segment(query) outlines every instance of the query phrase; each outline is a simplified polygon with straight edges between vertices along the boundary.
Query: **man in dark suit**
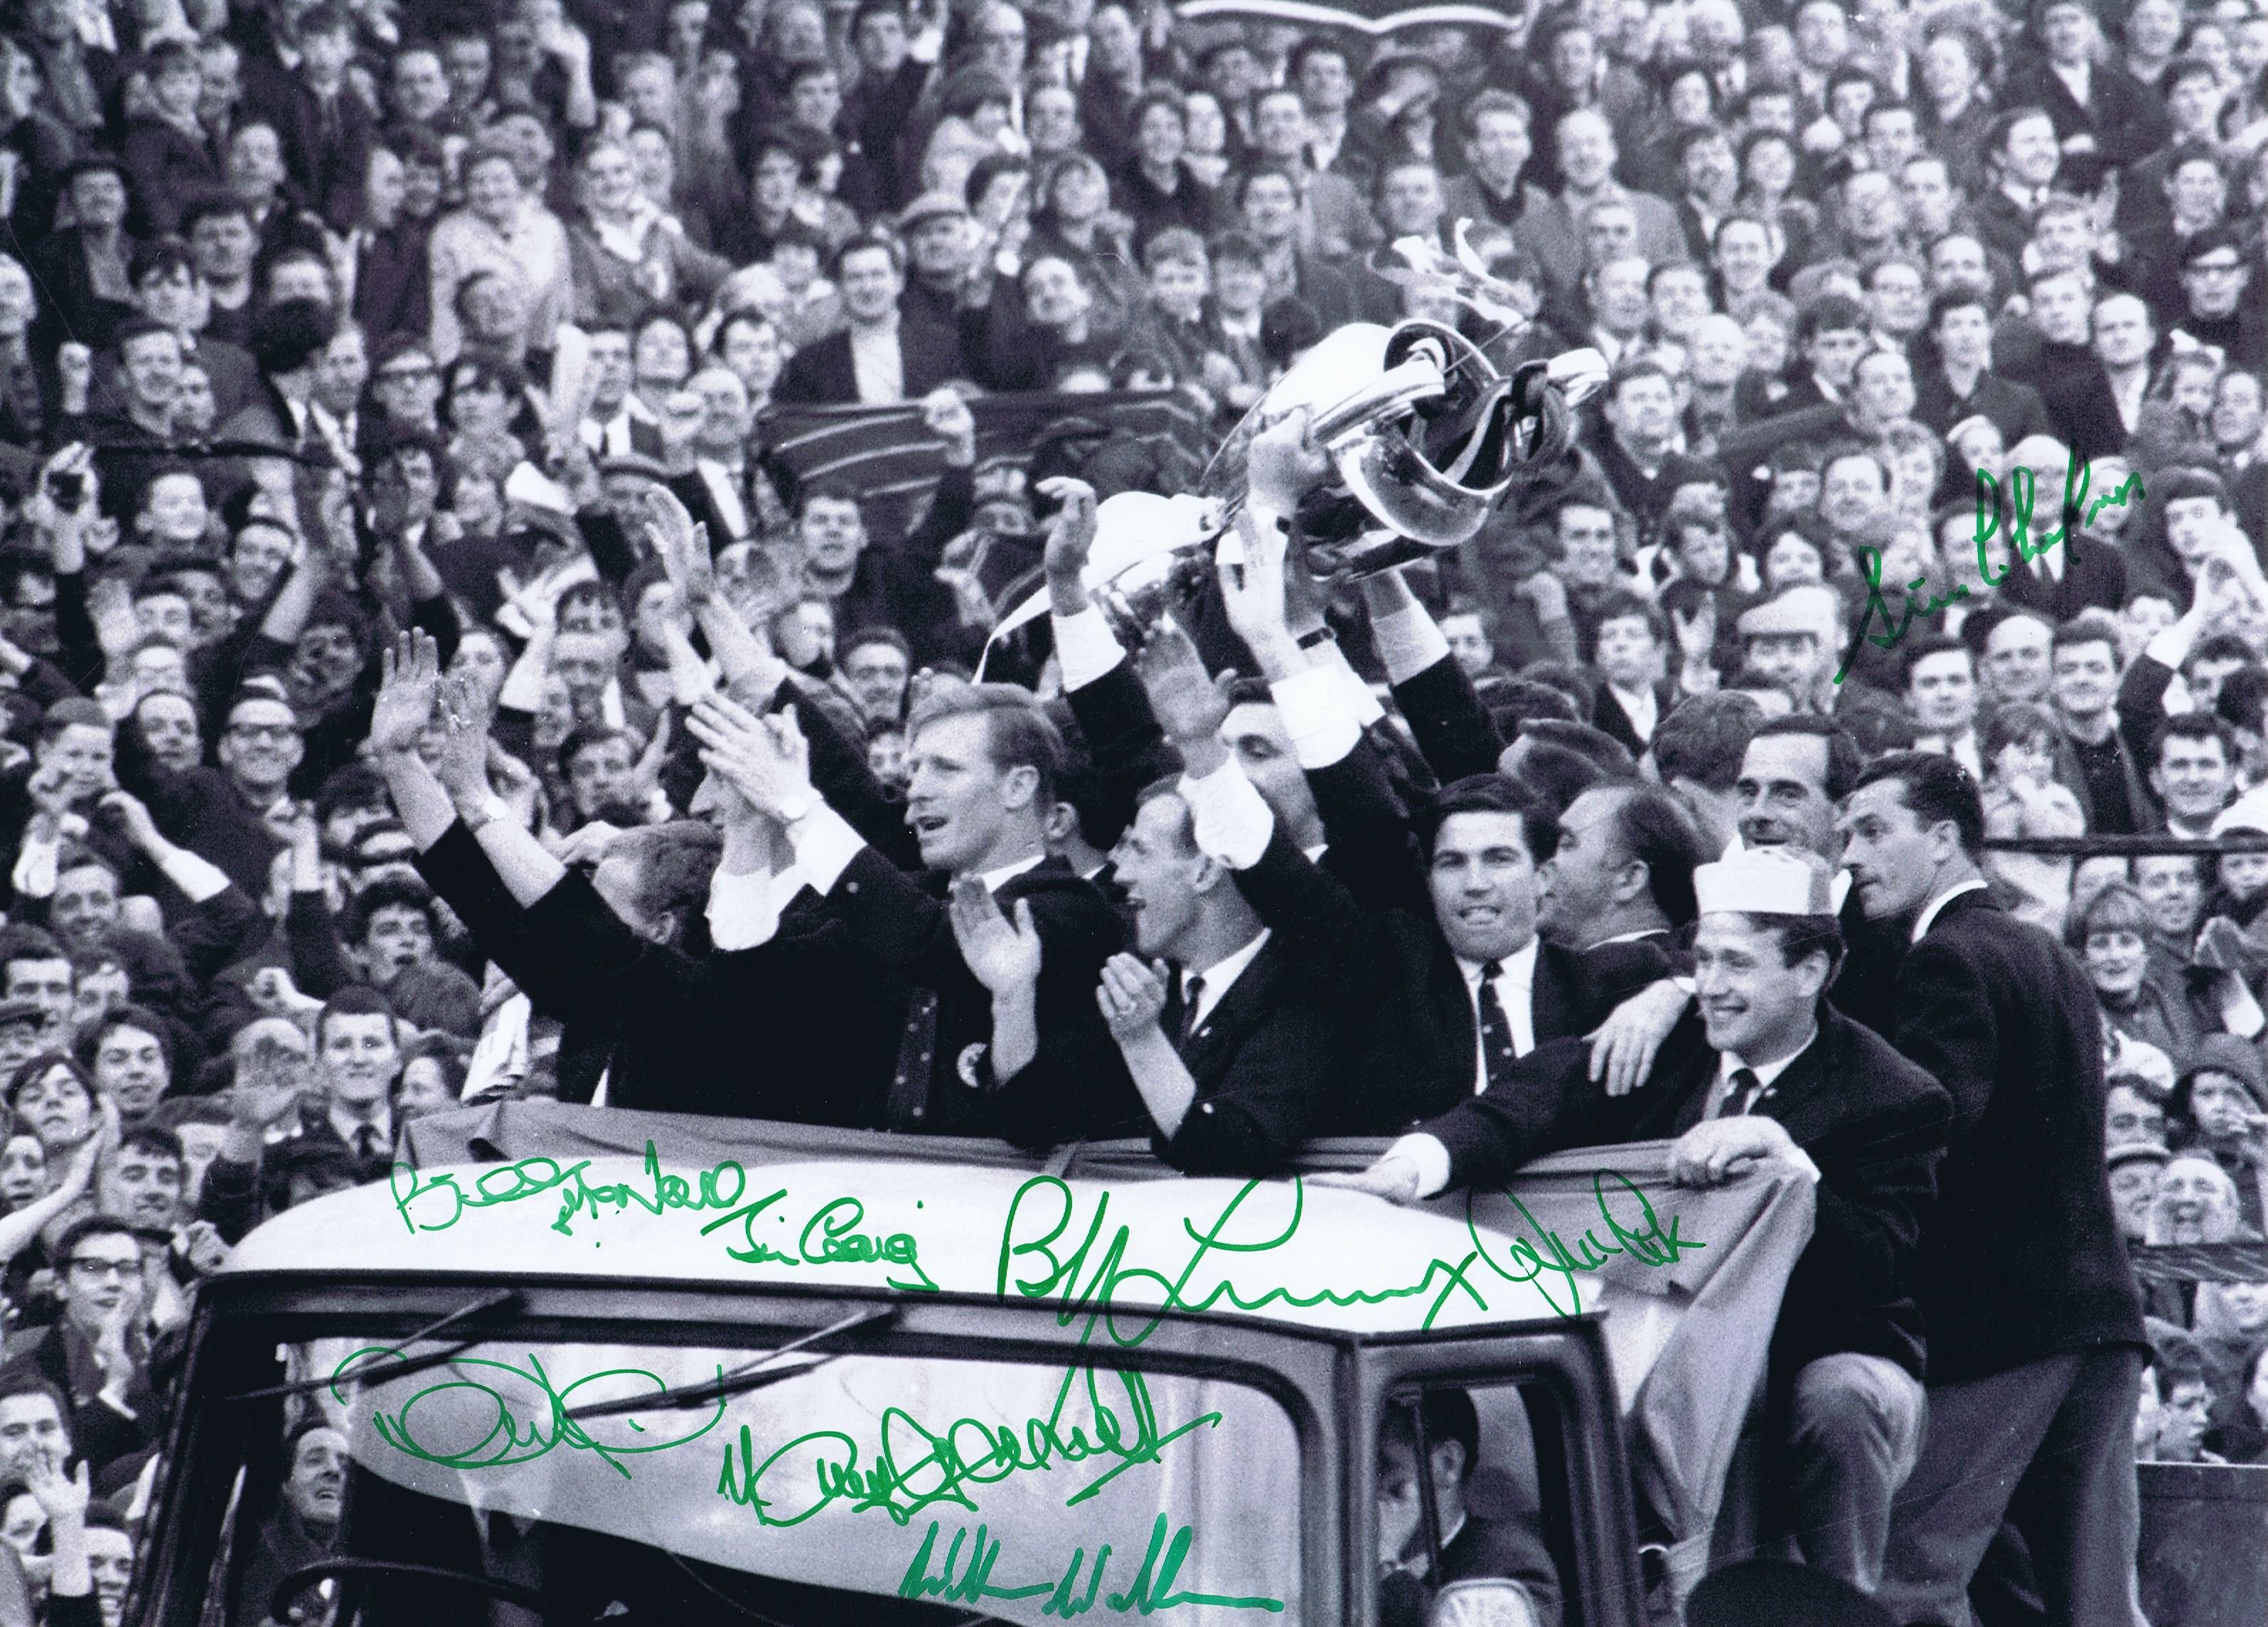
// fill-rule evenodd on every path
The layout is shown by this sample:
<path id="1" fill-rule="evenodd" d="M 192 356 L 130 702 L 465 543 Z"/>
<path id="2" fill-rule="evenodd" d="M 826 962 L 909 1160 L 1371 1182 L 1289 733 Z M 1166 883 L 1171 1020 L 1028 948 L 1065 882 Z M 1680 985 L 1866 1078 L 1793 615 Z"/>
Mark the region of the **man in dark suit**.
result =
<path id="1" fill-rule="evenodd" d="M 845 329 L 799 350 L 784 369 L 774 398 L 782 403 L 881 405 L 916 401 L 948 380 L 970 375 L 956 335 L 931 324 L 902 322 L 900 302 L 904 285 L 904 251 L 895 239 L 866 237 L 851 239 L 836 254 L 833 268 L 848 324 Z"/>
<path id="2" fill-rule="evenodd" d="M 1690 820 L 1668 791 L 1636 778 L 1603 781 L 1587 789 L 1562 813 L 1557 846 L 1543 873 L 1536 930 L 1548 939 L 1581 951 L 1620 942 L 1650 942 L 1664 948 L 1694 920 L 1693 874 L 1706 856 Z"/>
<path id="3" fill-rule="evenodd" d="M 2003 445 L 2012 445 L 2031 435 L 2052 432 L 2046 403 L 2032 387 L 2000 378 L 1992 372 L 1991 297 L 1984 287 L 1963 283 L 1942 290 L 1932 298 L 1928 329 L 1936 344 L 1937 361 L 1918 370 L 1913 418 L 1943 435 L 1968 417 L 1982 415 L 2000 429 Z"/>
<path id="4" fill-rule="evenodd" d="M 2128 575 L 2125 557 L 2116 547 L 2095 540 L 2077 531 L 2083 520 L 2072 453 L 2063 442 L 2048 436 L 2032 436 L 2011 448 L 2000 496 L 2001 524 L 2017 545 L 2002 575 L 1987 585 L 1998 587 L 2002 602 L 2042 611 L 2059 625 L 2091 607 L 2116 612 L 2124 604 Z M 2033 497 L 2028 514 L 2014 503 L 2021 474 L 2029 477 Z"/>
<path id="5" fill-rule="evenodd" d="M 2011 65 L 2002 99 L 2010 107 L 2037 106 L 2048 114 L 2063 155 L 2063 180 L 2073 189 L 2092 192 L 2106 173 L 2133 163 L 2161 144 L 2170 128 L 2163 103 L 2101 48 L 2102 16 L 2084 0 L 2048 0 L 2032 11 L 2045 51 L 2018 53 Z"/>
<path id="6" fill-rule="evenodd" d="M 96 151 L 79 158 L 64 173 L 63 187 L 76 224 L 51 232 L 32 250 L 27 265 L 40 291 L 40 309 L 30 335 L 35 350 L 49 355 L 63 342 L 77 342 L 99 351 L 112 342 L 120 324 L 135 314 L 128 274 L 137 246 L 123 231 L 129 202 L 128 176 L 122 160 Z"/>
<path id="7" fill-rule="evenodd" d="M 1002 1135 L 1027 1148 L 1121 1131 L 1147 1116 L 1096 1004 L 1102 964 L 1124 944 L 1123 925 L 1103 894 L 1045 845 L 1062 740 L 1029 693 L 1004 685 L 965 685 L 929 695 L 906 727 L 910 776 L 906 813 L 929 875 L 910 876 L 870 843 L 814 788 L 800 743 L 790 730 L 731 740 L 701 729 L 710 763 L 760 811 L 784 825 L 799 872 L 870 967 L 903 977 L 912 989 L 885 1108 L 887 1128 L 927 1133 Z"/>
<path id="8" fill-rule="evenodd" d="M 1829 870 L 1815 855 L 1787 850 L 1749 851 L 1696 872 L 1701 916 L 1695 945 L 1699 1012 L 1681 1020 L 1638 1090 L 1612 1097 L 1589 1079 L 1587 1049 L 1576 1040 L 1543 1047 L 1476 1097 L 1397 1141 L 1371 1169 L 1344 1182 L 1402 1202 L 1453 1189 L 1499 1183 L 1532 1158 L 1561 1148 L 1672 1137 L 1671 1174 L 1685 1185 L 1717 1184 L 1763 1156 L 1810 1166 L 1817 1180 L 1815 1231 L 1791 1274 L 1772 1340 L 1768 1403 L 1786 1459 L 1784 1525 L 1809 1562 L 1870 1591 L 1881 1579 L 1892 1500 L 1922 1450 L 1924 1323 L 1915 1300 L 1914 1270 L 1953 1112 L 1945 1090 L 1877 1035 L 1839 1014 L 1822 997 L 1842 961 L 1842 941 L 1829 903 Z"/>
<path id="9" fill-rule="evenodd" d="M 2144 1341 L 2139 1298 L 2110 1197 L 2102 1152 L 2104 1096 L 2101 1018 L 2085 972 L 2047 933 L 2007 917 L 1991 898 L 1977 861 L 1984 834 L 1980 791 L 1960 765 L 1932 754 L 1898 753 L 1880 760 L 1863 773 L 1841 820 L 1853 890 L 1872 919 L 1918 910 L 1896 983 L 1892 1040 L 1950 1093 L 1956 1119 L 1914 1281 L 1929 1340 L 1927 1442 L 1895 1512 L 1882 1596 L 1901 1623 L 1966 1623 L 1966 1591 L 2005 1519 L 2026 1540 L 2051 1623 L 2073 1624 L 2130 1621 L 2139 1515 L 2132 1443 Z"/>
<path id="10" fill-rule="evenodd" d="M 1098 1000 L 1147 1113 L 1159 1156 L 1189 1174 L 1256 1175 L 1272 1172 L 1300 1140 L 1325 1101 L 1334 1070 L 1336 1039 L 1316 992 L 1238 889 L 1232 871 L 1197 850 L 1188 805 L 1166 784 L 1145 797 L 1112 856 L 1134 918 L 1137 953 L 1115 954 L 1103 967 Z"/>

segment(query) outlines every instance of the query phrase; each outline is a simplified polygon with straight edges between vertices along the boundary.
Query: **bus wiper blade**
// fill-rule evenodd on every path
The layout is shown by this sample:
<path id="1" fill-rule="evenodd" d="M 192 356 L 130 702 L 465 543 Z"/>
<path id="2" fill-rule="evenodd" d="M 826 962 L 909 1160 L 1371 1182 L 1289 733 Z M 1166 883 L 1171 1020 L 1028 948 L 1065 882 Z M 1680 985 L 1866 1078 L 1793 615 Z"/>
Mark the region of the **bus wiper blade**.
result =
<path id="1" fill-rule="evenodd" d="M 565 1417 L 572 1421 L 655 1410 L 682 1410 L 753 1391 L 801 1376 L 834 1358 L 830 1355 L 808 1363 L 775 1370 L 772 1363 L 852 1331 L 884 1325 L 897 1319 L 899 1307 L 885 1306 L 862 1311 L 780 1346 L 753 1361 L 701 1385 L 664 1390 L 656 1395 L 605 1402 L 568 1411 Z"/>
<path id="2" fill-rule="evenodd" d="M 399 1345 L 357 1351 L 356 1356 L 392 1354 L 405 1346 L 426 1340 L 465 1320 L 501 1309 L 518 1309 L 523 1301 L 519 1290 L 501 1288 L 469 1303 L 404 1337 Z M 313 1393 L 350 1378 L 358 1379 L 372 1375 L 360 1371 L 351 1374 L 336 1372 L 329 1375 L 254 1389 L 223 1397 L 230 1402 Z M 456 1342 L 446 1349 L 409 1359 L 385 1372 L 388 1380 L 445 1365 L 486 1342 L 488 1336 L 484 1335 Z"/>

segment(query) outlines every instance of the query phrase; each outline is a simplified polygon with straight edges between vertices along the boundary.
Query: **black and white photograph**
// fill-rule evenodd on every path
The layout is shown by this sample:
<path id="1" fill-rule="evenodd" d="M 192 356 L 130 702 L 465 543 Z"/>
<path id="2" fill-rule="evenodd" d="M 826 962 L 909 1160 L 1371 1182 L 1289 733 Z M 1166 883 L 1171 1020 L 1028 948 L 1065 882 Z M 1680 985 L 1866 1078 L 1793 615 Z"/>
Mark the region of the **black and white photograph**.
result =
<path id="1" fill-rule="evenodd" d="M 2268 0 L 0 0 L 0 1627 L 2188 1627 L 2268 1624 Z"/>

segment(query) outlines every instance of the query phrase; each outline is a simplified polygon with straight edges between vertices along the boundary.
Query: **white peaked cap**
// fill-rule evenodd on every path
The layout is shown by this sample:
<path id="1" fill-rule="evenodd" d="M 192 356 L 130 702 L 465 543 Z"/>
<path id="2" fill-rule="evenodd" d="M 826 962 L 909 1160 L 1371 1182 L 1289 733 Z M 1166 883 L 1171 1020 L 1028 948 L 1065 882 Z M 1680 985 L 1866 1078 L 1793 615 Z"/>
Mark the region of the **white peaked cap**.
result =
<path id="1" fill-rule="evenodd" d="M 1831 875 L 1823 861 L 1807 850 L 1781 848 L 1750 849 L 1696 869 L 1694 879 L 1699 913 L 1737 912 L 1786 916 L 1831 916 L 1836 913 L 1831 900 Z"/>

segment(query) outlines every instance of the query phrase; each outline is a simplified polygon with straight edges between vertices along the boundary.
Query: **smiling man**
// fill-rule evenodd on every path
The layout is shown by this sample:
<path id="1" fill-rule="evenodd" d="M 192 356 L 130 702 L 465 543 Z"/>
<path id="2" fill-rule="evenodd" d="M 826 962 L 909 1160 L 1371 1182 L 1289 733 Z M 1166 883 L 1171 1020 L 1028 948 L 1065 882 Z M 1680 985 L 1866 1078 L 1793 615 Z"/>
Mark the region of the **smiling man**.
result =
<path id="1" fill-rule="evenodd" d="M 285 1470 L 275 1512 L 258 1528 L 257 1539 L 240 1572 L 230 1619 L 248 1621 L 263 1616 L 277 1586 L 289 1574 L 335 1553 L 351 1456 L 347 1439 L 319 1416 L 292 1430 L 284 1445 Z"/>
<path id="2" fill-rule="evenodd" d="M 53 1247 L 63 1314 L 46 1333 L 7 1366 L 5 1377 L 33 1376 L 45 1380 L 68 1399 L 70 1438 L 98 1476 L 104 1467 L 158 1440 L 164 1425 L 164 1413 L 147 1377 L 148 1339 L 144 1320 L 147 1304 L 143 1248 L 128 1222 L 90 1214 L 73 1223 Z"/>
<path id="3" fill-rule="evenodd" d="M 1913 1299 L 1911 1272 L 1952 1115 L 1945 1091 L 1877 1035 L 1837 1012 L 1823 997 L 1842 963 L 1842 939 L 1828 902 L 1830 871 L 1815 855 L 1791 849 L 1745 853 L 1695 872 L 1699 916 L 1695 947 L 1697 1010 L 1679 1020 L 1639 1090 L 1612 1097 L 1589 1078 L 1587 1043 L 1577 1037 L 1553 1042 L 1511 1067 L 1488 1091 L 1396 1141 L 1370 1170 L 1341 1182 L 1400 1201 L 1501 1182 L 1528 1160 L 1556 1149 L 1669 1137 L 1671 1174 L 1685 1185 L 1717 1185 L 1767 1156 L 1796 1164 L 1817 1182 L 1818 1225 L 1793 1270 L 1773 1336 L 1767 1402 L 1779 1483 L 1789 1488 L 1788 1527 L 1807 1562 L 1869 1590 L 1880 1581 L 1892 1498 L 1922 1449 L 1924 1327 Z"/>

